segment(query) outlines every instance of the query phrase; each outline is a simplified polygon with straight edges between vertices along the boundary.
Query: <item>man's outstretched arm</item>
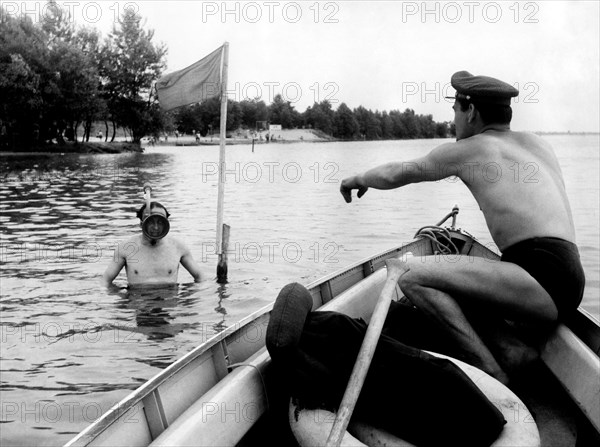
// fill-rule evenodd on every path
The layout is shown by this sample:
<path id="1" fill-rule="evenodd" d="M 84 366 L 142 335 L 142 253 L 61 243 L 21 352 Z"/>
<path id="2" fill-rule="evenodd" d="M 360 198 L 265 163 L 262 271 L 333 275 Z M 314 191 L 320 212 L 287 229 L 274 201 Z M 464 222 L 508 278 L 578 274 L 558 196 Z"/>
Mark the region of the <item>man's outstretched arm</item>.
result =
<path id="1" fill-rule="evenodd" d="M 444 168 L 450 165 L 460 163 L 464 153 L 464 144 L 458 143 L 447 143 L 437 147 L 424 157 L 402 162 L 389 162 L 357 175 L 349 177 L 343 180 L 339 190 L 348 204 L 352 199 L 352 190 L 357 189 L 359 198 L 363 196 L 370 187 L 383 190 L 399 188 L 408 184 L 426 181 L 434 181 L 454 175 L 454 171 Z"/>

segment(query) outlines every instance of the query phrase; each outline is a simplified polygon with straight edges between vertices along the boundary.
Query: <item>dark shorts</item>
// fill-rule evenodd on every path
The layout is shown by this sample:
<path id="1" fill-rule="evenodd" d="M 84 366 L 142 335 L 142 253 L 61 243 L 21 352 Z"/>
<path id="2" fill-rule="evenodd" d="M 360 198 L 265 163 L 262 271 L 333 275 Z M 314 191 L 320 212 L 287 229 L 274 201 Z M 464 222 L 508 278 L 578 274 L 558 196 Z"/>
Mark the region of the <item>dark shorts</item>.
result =
<path id="1" fill-rule="evenodd" d="M 504 250 L 501 260 L 519 265 L 533 277 L 549 294 L 557 307 L 560 317 L 564 317 L 576 309 L 582 300 L 585 282 L 585 278 L 577 246 L 570 242 L 559 238 L 549 237 L 538 237 L 519 242 Z"/>

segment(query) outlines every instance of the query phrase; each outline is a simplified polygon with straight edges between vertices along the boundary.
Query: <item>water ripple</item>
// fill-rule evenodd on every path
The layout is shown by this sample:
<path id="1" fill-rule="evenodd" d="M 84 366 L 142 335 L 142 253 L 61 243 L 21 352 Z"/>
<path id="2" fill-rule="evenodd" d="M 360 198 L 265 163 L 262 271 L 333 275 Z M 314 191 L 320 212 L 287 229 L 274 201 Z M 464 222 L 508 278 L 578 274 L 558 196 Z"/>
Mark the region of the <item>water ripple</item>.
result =
<path id="1" fill-rule="evenodd" d="M 45 405 L 98 405 L 99 412 L 107 410 L 127 393 L 205 340 L 270 302 L 286 283 L 299 280 L 306 283 L 379 251 L 411 240 L 416 228 L 438 221 L 457 201 L 461 208 L 458 224 L 487 244 L 491 243 L 483 216 L 467 189 L 459 183 L 418 184 L 399 191 L 371 191 L 362 199 L 347 206 L 338 193 L 341 178 L 393 159 L 412 158 L 423 155 L 440 141 L 263 145 L 253 154 L 248 147 L 228 147 L 228 163 L 239 163 L 240 173 L 236 179 L 235 168 L 226 179 L 225 221 L 231 225 L 230 283 L 223 287 L 214 283 L 216 257 L 208 248 L 214 241 L 217 189 L 217 177 L 201 176 L 203 165 L 218 160 L 218 147 L 160 147 L 142 154 L 96 155 L 25 155 L 0 158 L 0 228 L 2 371 L 2 402 L 15 402 L 39 416 Z M 140 232 L 135 213 L 142 202 L 141 188 L 147 182 L 154 187 L 153 196 L 167 206 L 171 215 L 171 231 L 188 244 L 208 280 L 196 285 L 186 271 L 181 271 L 179 288 L 152 291 L 127 290 L 123 274 L 116 281 L 117 286 L 107 292 L 97 281 L 111 259 L 117 242 Z M 571 201 L 587 282 L 584 306 L 597 316 L 600 283 L 598 153 L 598 137 L 571 137 L 556 144 Z M 25 424 L 3 419 L 3 440 L 40 439 L 40 429 L 50 444 L 63 444 L 90 422 L 79 412 L 76 417 L 47 425 L 28 418 Z M 296 182 L 287 181 L 281 167 L 293 162 L 303 171 Z M 264 168 L 256 181 L 250 181 L 247 166 Z M 271 176 L 267 166 L 276 167 Z"/>

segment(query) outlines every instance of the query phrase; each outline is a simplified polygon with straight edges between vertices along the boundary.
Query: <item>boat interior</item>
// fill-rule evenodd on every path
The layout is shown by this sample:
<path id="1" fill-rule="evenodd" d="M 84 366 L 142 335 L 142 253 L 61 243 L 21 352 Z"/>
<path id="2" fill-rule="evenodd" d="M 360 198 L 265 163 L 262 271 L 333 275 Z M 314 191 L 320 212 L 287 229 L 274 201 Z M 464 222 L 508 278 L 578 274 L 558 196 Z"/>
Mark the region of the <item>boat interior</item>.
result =
<path id="1" fill-rule="evenodd" d="M 281 394 L 265 343 L 265 338 L 271 307 L 267 306 L 217 335 L 170 366 L 130 395 L 72 441 L 69 445 L 299 445 L 291 430 L 289 418 L 290 398 Z M 600 329 L 597 322 L 581 309 L 569 320 L 555 326 L 539 346 L 540 359 L 512 389 L 523 404 L 514 405 L 502 412 L 506 420 L 514 424 L 537 428 L 540 437 L 531 445 L 577 447 L 600 445 L 600 377 L 599 373 Z M 465 232 L 454 230 L 454 226 L 441 232 L 426 228 L 427 236 L 418 237 L 412 242 L 358 262 L 339 272 L 334 273 L 307 286 L 313 300 L 313 310 L 334 310 L 368 322 L 386 278 L 385 260 L 411 253 L 415 256 L 433 255 L 444 251 L 493 258 L 497 256 Z M 404 445 L 374 435 L 370 430 L 371 439 L 357 445 Z M 394 300 L 407 305 L 400 288 L 396 287 Z M 509 445 L 498 441 L 494 446 Z"/>

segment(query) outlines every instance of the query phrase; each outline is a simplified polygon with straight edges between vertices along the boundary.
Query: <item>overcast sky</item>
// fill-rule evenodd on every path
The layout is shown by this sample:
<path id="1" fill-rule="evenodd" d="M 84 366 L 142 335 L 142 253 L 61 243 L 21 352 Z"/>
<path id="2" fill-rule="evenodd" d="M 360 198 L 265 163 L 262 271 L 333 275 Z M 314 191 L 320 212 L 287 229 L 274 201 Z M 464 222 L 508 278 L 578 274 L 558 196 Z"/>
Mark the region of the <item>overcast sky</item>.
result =
<path id="1" fill-rule="evenodd" d="M 361 105 L 373 110 L 413 109 L 420 114 L 432 114 L 437 121 L 452 120 L 451 102 L 443 99 L 444 94 L 454 94 L 448 82 L 455 71 L 463 70 L 499 78 L 516 86 L 522 91 L 514 107 L 513 128 L 517 130 L 570 131 L 600 131 L 599 65 L 599 2 L 540 1 L 536 2 L 496 2 L 476 1 L 454 2 L 287 2 L 283 1 L 249 2 L 147 1 L 124 2 L 100 1 L 57 2 L 71 9 L 75 22 L 98 27 L 106 36 L 119 12 L 128 5 L 135 7 L 146 21 L 146 27 L 155 30 L 155 40 L 168 46 L 168 72 L 186 67 L 228 41 L 230 45 L 229 66 L 230 97 L 237 100 L 257 96 L 269 103 L 275 93 L 281 93 L 301 112 L 314 102 L 329 99 L 335 107 L 344 101 L 351 109 Z M 4 7 L 24 8 L 23 2 L 3 2 Z M 35 3 L 29 2 L 27 7 L 35 12 Z M 44 2 L 39 7 L 42 14 Z"/>

